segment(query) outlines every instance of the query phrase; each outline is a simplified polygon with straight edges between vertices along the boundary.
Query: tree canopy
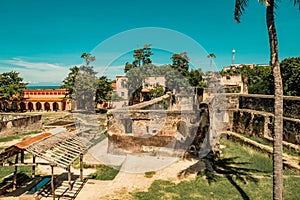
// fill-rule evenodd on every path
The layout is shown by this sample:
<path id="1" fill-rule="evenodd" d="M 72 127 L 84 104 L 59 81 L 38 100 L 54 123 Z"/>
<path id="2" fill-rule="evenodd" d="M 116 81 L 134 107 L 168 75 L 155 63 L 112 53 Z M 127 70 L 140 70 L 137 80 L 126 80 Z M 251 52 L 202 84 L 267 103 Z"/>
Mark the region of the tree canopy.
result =
<path id="1" fill-rule="evenodd" d="M 21 98 L 23 94 L 23 90 L 26 89 L 26 85 L 28 84 L 23 82 L 24 79 L 20 77 L 19 78 L 19 73 L 14 71 L 10 71 L 12 72 L 5 72 L 1 74 L 0 75 L 0 99 L 8 101 L 16 99 L 21 99 Z"/>
<path id="2" fill-rule="evenodd" d="M 186 89 L 193 87 L 205 87 L 206 85 L 202 77 L 203 73 L 202 73 L 201 69 L 193 70 L 189 71 L 189 58 L 187 52 L 176 53 L 171 56 L 172 64 L 157 66 L 153 65 L 150 56 L 153 55 L 151 50 L 150 45 L 146 45 L 141 49 L 134 50 L 134 61 L 131 63 L 127 62 L 125 65 L 124 70 L 128 79 L 127 88 L 128 88 L 129 96 L 137 102 L 140 98 L 142 87 L 145 78 L 152 76 L 158 77 L 160 76 L 164 76 L 166 80 L 166 91 L 174 91 L 180 92 L 181 87 Z M 157 91 L 153 91 L 153 96 L 157 96 L 156 93 L 161 95 L 161 90 Z M 148 95 L 152 94 L 150 92 Z"/>
<path id="3" fill-rule="evenodd" d="M 78 109 L 86 109 L 90 110 L 94 109 L 94 102 L 100 102 L 105 101 L 110 99 L 111 95 L 112 88 L 111 83 L 105 76 L 99 78 L 95 75 L 98 73 L 94 71 L 93 66 L 88 65 L 95 60 L 95 56 L 91 56 L 91 54 L 83 53 L 80 57 L 85 59 L 86 65 L 82 65 L 79 67 L 75 66 L 70 68 L 70 71 L 67 77 L 63 81 L 62 88 L 66 88 L 68 92 L 66 98 L 72 99 L 77 106 Z"/>
<path id="4" fill-rule="evenodd" d="M 287 58 L 281 61 L 281 70 L 283 81 L 283 87 L 284 93 L 285 95 L 294 96 L 300 96 L 300 86 L 299 88 L 300 82 L 300 57 L 295 57 L 297 58 Z"/>

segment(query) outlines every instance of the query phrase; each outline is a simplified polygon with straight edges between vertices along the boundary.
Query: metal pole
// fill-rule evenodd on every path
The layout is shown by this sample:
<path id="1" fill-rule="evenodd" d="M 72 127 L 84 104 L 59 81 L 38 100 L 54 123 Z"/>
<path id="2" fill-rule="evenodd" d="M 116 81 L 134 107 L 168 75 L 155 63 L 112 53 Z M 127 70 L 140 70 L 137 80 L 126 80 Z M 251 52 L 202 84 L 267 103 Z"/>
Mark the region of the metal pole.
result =
<path id="1" fill-rule="evenodd" d="M 232 49 L 232 67 L 234 64 L 235 54 L 234 56 L 235 52 L 235 49 Z"/>

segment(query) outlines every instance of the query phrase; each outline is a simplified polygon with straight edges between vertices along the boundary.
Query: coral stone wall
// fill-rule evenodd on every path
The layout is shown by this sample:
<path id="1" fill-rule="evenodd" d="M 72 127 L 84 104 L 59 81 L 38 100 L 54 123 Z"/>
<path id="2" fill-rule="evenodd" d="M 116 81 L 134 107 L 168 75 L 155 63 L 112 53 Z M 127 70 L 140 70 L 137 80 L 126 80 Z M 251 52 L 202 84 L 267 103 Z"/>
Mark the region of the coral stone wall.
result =
<path id="1" fill-rule="evenodd" d="M 227 94 L 227 101 L 228 109 L 227 111 L 230 117 L 230 125 L 226 128 L 235 132 L 245 134 L 254 135 L 262 137 L 267 136 L 272 138 L 274 123 L 274 96 L 270 95 L 253 95 L 247 94 L 236 95 Z M 300 144 L 300 97 L 293 97 L 285 96 L 283 104 L 284 111 L 283 132 L 283 140 L 295 144 Z"/>
<path id="2" fill-rule="evenodd" d="M 40 130 L 42 127 L 41 115 L 23 115 L 11 113 L 10 114 L 6 113 L 1 113 L 0 116 L 0 137 L 10 135 L 38 130 Z"/>

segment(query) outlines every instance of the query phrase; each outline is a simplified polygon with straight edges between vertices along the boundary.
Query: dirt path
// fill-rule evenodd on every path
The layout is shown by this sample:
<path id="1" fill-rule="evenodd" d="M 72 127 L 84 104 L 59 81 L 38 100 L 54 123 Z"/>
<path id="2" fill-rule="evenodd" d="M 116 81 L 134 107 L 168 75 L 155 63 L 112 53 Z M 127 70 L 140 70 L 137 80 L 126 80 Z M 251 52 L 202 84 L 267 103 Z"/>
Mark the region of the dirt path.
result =
<path id="1" fill-rule="evenodd" d="M 76 198 L 76 199 L 80 200 L 84 200 L 88 199 L 90 200 L 105 199 L 115 199 L 119 196 L 121 196 L 120 199 L 127 199 L 123 195 L 136 190 L 143 191 L 147 190 L 155 180 L 159 180 L 161 179 L 166 180 L 170 180 L 176 182 L 183 181 L 176 176 L 182 170 L 187 168 L 191 165 L 198 161 L 194 160 L 179 160 L 174 163 L 158 171 L 150 178 L 145 177 L 145 173 L 134 174 L 136 173 L 129 173 L 121 171 L 119 173 L 114 180 L 110 181 L 88 180 Z M 194 178 L 195 176 L 191 175 L 188 179 Z"/>

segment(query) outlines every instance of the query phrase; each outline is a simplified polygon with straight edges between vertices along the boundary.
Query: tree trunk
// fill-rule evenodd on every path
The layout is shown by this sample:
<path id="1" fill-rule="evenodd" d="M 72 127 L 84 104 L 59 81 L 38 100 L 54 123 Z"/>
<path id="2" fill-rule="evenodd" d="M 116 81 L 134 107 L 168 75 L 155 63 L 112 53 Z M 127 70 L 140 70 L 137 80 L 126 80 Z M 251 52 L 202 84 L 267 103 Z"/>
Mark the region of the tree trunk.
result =
<path id="1" fill-rule="evenodd" d="M 271 53 L 270 58 L 271 59 L 270 64 L 273 69 L 274 82 L 275 90 L 275 101 L 274 108 L 275 112 L 274 115 L 274 135 L 273 150 L 274 148 L 273 155 L 273 199 L 278 200 L 283 200 L 283 179 L 282 172 L 283 168 L 282 155 L 282 145 L 283 123 L 283 98 L 282 81 L 280 69 L 280 65 L 278 57 L 278 43 L 274 18 L 274 0 L 269 0 L 268 3 L 266 16 L 268 32 L 269 36 L 270 49 Z"/>

